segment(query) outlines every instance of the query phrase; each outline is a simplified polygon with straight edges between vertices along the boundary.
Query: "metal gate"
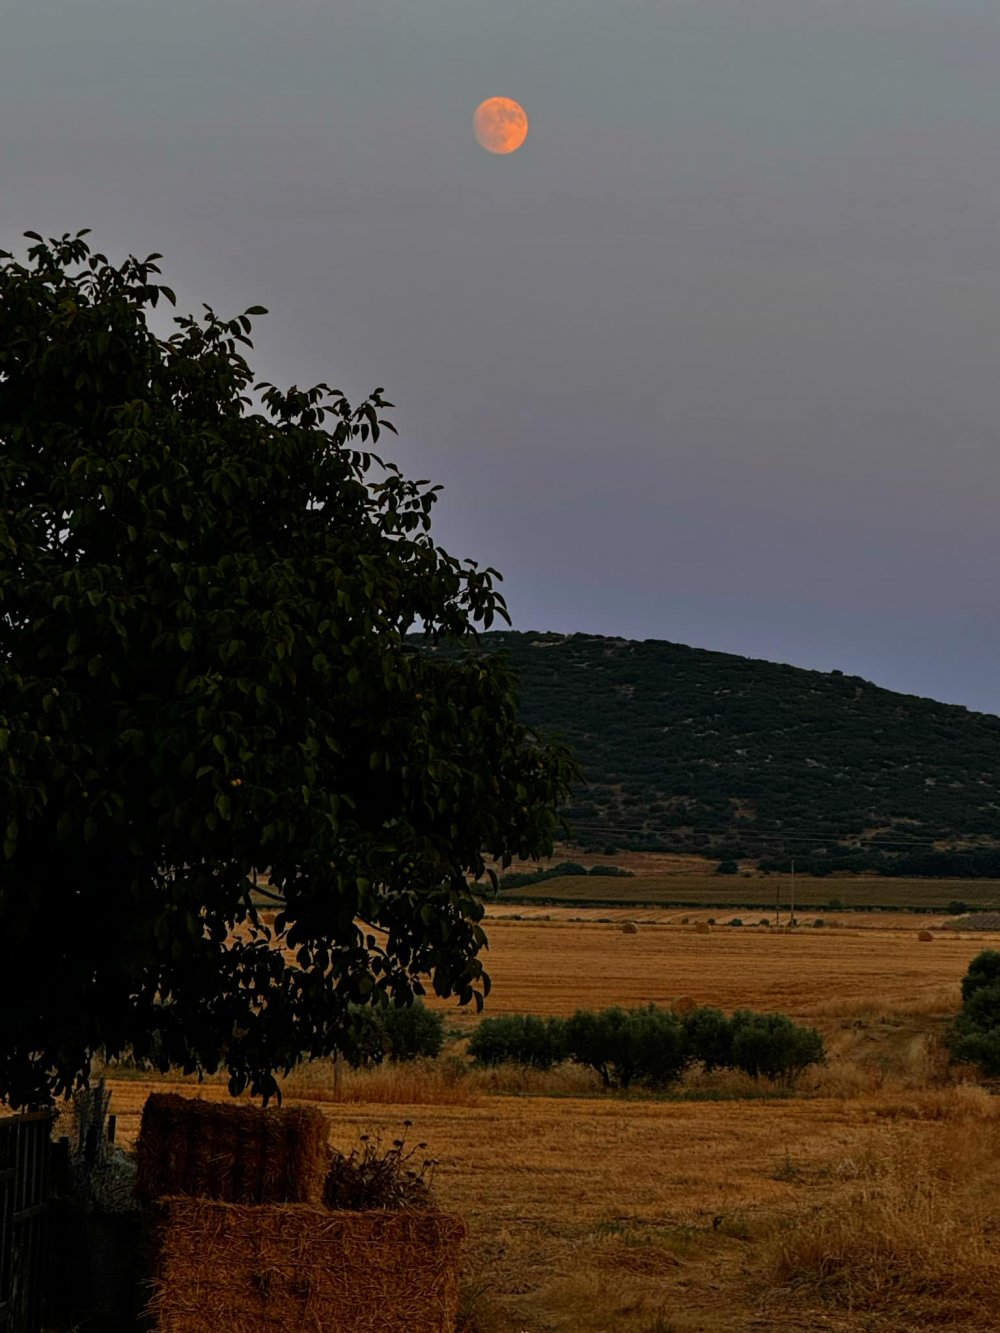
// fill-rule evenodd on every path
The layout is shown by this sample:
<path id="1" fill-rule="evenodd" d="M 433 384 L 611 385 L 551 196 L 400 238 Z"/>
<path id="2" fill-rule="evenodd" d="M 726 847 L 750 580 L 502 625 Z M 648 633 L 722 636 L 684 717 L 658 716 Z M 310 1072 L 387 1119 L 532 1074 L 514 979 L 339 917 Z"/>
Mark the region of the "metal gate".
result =
<path id="1" fill-rule="evenodd" d="M 0 1333 L 38 1333 L 42 1324 L 41 1306 L 47 1253 L 45 1233 L 49 1193 L 52 1115 L 47 1111 L 0 1117 Z"/>

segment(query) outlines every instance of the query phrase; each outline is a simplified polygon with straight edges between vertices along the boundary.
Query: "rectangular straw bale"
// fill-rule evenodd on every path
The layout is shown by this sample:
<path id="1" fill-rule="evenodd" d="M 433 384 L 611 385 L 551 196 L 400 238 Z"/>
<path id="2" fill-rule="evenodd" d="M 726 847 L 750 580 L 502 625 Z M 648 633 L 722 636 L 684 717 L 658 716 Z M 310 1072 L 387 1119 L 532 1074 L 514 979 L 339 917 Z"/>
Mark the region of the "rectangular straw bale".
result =
<path id="1" fill-rule="evenodd" d="M 454 1333 L 457 1312 L 460 1246 L 466 1230 L 460 1218 L 433 1210 L 330 1211 L 306 1205 L 235 1205 L 186 1197 L 161 1199 L 154 1246 L 153 1293 L 149 1308 L 155 1333 L 327 1333 Z"/>
<path id="2" fill-rule="evenodd" d="M 324 1178 L 329 1167 L 328 1122 L 319 1108 L 261 1108 L 244 1104 L 216 1102 L 174 1094 L 151 1094 L 145 1103 L 137 1146 L 137 1192 L 145 1199 L 184 1194 L 237 1203 L 321 1203 Z"/>

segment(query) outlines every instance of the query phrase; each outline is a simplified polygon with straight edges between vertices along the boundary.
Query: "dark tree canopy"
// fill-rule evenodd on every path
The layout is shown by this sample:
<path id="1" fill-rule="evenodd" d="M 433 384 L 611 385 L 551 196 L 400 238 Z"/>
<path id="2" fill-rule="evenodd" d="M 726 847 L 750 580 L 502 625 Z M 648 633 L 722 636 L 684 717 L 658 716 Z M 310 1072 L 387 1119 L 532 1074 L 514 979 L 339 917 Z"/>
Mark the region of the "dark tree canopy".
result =
<path id="1" fill-rule="evenodd" d="M 62 1094 L 85 1081 L 93 1053 L 124 1053 L 192 1071 L 229 1070 L 232 1091 L 275 1092 L 274 1072 L 340 1048 L 352 1005 L 410 1001 L 427 975 L 436 994 L 480 1002 L 489 982 L 480 960 L 482 905 L 467 880 L 484 875 L 484 854 L 501 860 L 547 854 L 573 771 L 567 756 L 518 723 L 515 678 L 500 661 L 424 654 L 405 634 L 469 642 L 505 610 L 493 570 L 456 560 L 433 543 L 428 523 L 438 487 L 411 480 L 367 450 L 387 427 L 381 389 L 355 409 L 337 389 L 257 386 L 242 352 L 259 306 L 234 319 L 177 317 L 171 338 L 154 336 L 145 311 L 173 293 L 155 283 L 158 255 L 113 266 L 80 234 L 46 242 L 32 232 L 26 263 L 0 251 L 0 899 L 0 1095 L 17 1106 Z M 279 895 L 273 932 L 256 913 L 256 882 Z"/>

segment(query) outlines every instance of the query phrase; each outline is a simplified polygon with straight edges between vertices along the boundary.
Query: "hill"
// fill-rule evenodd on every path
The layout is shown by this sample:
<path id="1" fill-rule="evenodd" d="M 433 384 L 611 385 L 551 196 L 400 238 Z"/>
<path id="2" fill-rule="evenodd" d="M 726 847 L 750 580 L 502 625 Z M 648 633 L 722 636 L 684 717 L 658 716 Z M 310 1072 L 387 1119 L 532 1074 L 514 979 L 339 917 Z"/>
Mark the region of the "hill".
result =
<path id="1" fill-rule="evenodd" d="M 763 868 L 784 868 L 792 855 L 801 869 L 815 873 L 871 868 L 894 874 L 1000 875 L 1000 718 L 881 688 L 859 677 L 814 671 L 654 640 L 634 641 L 577 634 L 499 632 L 483 635 L 478 652 L 503 653 L 520 676 L 523 721 L 572 747 L 586 775 L 567 811 L 576 845 L 586 851 L 628 848 L 760 859 Z"/>

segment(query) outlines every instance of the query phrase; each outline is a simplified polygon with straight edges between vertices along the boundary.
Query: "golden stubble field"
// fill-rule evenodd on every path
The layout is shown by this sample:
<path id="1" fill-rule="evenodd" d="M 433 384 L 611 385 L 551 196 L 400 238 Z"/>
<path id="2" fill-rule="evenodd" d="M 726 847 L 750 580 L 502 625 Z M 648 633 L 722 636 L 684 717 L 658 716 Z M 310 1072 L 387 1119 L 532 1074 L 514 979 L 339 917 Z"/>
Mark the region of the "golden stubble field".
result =
<path id="1" fill-rule="evenodd" d="M 464 1333 L 714 1333 L 769 1330 L 904 1333 L 926 1327 L 969 1331 L 1000 1329 L 1000 1265 L 993 1242 L 1000 1229 L 1000 1127 L 996 1100 L 979 1087 L 954 1082 L 935 1050 L 941 1024 L 957 1004 L 958 982 L 972 955 L 1000 942 L 988 936 L 918 941 L 915 929 L 860 928 L 782 935 L 734 928 L 700 936 L 690 927 L 645 924 L 632 936 L 590 914 L 586 920 L 489 920 L 494 989 L 487 1012 L 567 1013 L 580 1006 L 666 1002 L 683 995 L 720 1006 L 780 1009 L 820 1025 L 832 1056 L 828 1070 L 806 1074 L 795 1097 L 762 1099 L 746 1086 L 715 1086 L 712 1100 L 627 1099 L 591 1093 L 583 1076 L 511 1080 L 464 1076 L 456 1053 L 439 1068 L 348 1074 L 336 1099 L 328 1066 L 293 1073 L 285 1089 L 289 1101 L 316 1100 L 330 1117 L 332 1143 L 347 1150 L 364 1131 L 424 1141 L 438 1162 L 435 1185 L 441 1203 L 468 1220 Z M 113 1105 L 124 1142 L 134 1138 L 144 1097 L 164 1081 L 115 1081 Z M 193 1095 L 225 1096 L 221 1085 L 177 1082 Z M 456 1031 L 474 1021 L 457 1015 Z"/>
<path id="2" fill-rule="evenodd" d="M 483 956 L 494 983 L 488 1011 L 569 1014 L 575 1009 L 650 1003 L 665 1004 L 683 996 L 728 1010 L 747 1007 L 807 1016 L 826 1009 L 873 1003 L 883 1008 L 957 1008 L 960 980 L 970 960 L 995 937 L 941 932 L 930 942 L 918 939 L 924 920 L 899 925 L 898 917 L 890 917 L 892 928 L 874 929 L 866 913 L 861 924 L 847 923 L 824 929 L 802 926 L 791 932 L 772 928 L 715 926 L 708 935 L 669 920 L 646 922 L 641 914 L 617 913 L 613 920 L 599 921 L 600 910 L 556 913 L 552 908 L 546 921 L 540 915 L 514 922 L 508 914 L 488 917 L 489 951 Z M 640 921 L 637 934 L 622 933 L 622 920 Z"/>

